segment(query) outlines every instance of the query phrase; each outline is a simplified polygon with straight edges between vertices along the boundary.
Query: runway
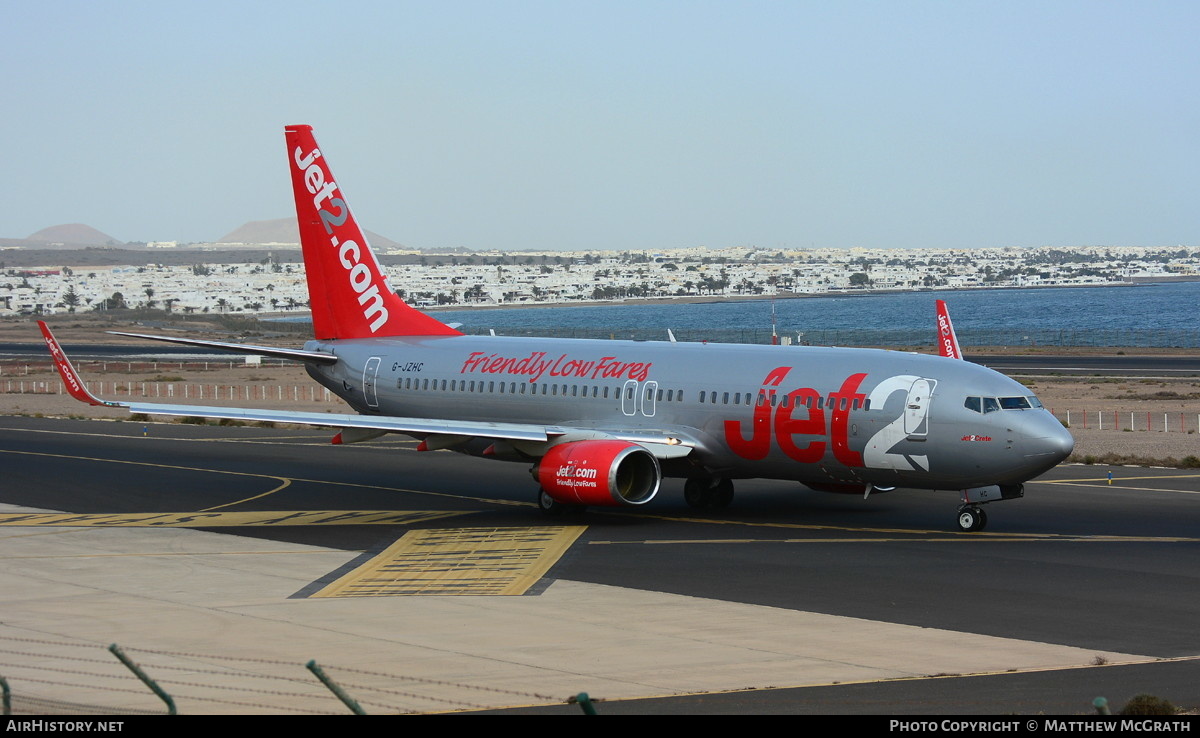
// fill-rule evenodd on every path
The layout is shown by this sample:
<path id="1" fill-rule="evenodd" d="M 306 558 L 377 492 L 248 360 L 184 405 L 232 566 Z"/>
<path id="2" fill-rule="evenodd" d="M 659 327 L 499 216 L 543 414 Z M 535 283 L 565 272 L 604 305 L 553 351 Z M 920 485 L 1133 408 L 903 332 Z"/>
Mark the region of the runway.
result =
<path id="1" fill-rule="evenodd" d="M 579 691 L 603 699 L 599 712 L 870 712 L 879 714 L 1085 712 L 1100 693 L 1115 703 L 1149 691 L 1183 706 L 1200 706 L 1197 570 L 1200 531 L 1200 474 L 1194 470 L 1112 468 L 1066 466 L 1027 486 L 1026 498 L 992 505 L 986 533 L 954 533 L 955 494 L 905 491 L 863 499 L 811 492 L 779 482 L 741 482 L 732 509 L 700 513 L 685 506 L 676 480 L 644 512 L 599 511 L 546 524 L 531 504 L 534 485 L 525 467 L 439 452 L 418 454 L 406 439 L 330 447 L 329 432 L 5 417 L 0 419 L 1 642 L 9 651 L 68 651 L 120 642 L 169 670 L 186 653 L 188 664 L 222 671 L 221 681 L 263 677 L 315 659 L 359 675 L 417 680 L 375 698 L 370 711 L 430 712 L 475 709 L 578 711 L 560 703 Z M 43 700 L 120 702 L 132 709 L 154 709 L 155 699 L 41 673 L 38 656 L 6 658 L 9 683 Z M 344 711 L 334 700 L 306 685 L 300 697 L 231 699 L 207 683 L 180 687 L 185 712 Z M 236 656 L 274 666 L 227 665 Z"/>

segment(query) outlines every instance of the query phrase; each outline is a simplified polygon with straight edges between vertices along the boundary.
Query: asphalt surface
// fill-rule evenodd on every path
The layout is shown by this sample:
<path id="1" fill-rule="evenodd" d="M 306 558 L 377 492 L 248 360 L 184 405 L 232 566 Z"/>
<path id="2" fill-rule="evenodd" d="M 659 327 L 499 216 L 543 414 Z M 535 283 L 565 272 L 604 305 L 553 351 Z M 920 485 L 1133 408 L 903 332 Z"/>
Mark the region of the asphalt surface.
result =
<path id="1" fill-rule="evenodd" d="M 1200 708 L 1200 499 L 1200 471 L 1188 470 L 1064 466 L 1027 486 L 1026 498 L 989 505 L 989 528 L 978 534 L 956 533 L 954 494 L 901 490 L 869 499 L 812 492 L 788 483 L 740 481 L 735 504 L 729 510 L 697 512 L 684 505 L 679 481 L 667 481 L 663 494 L 644 511 L 599 510 L 569 522 L 587 529 L 520 605 L 529 608 L 567 584 L 629 600 L 658 596 L 623 624 L 584 627 L 579 637 L 615 659 L 625 649 L 653 649 L 655 628 L 678 627 L 660 638 L 665 648 L 691 637 L 705 641 L 714 661 L 690 667 L 708 672 L 690 688 L 665 678 L 630 688 L 637 672 L 671 656 L 643 653 L 601 708 L 603 713 L 1084 714 L 1101 694 L 1117 705 L 1138 693 L 1154 693 L 1185 707 Z M 414 528 L 543 526 L 531 503 L 534 486 L 524 465 L 467 458 L 449 452 L 415 453 L 412 442 L 388 440 L 353 446 L 328 446 L 329 432 L 3 417 L 0 421 L 0 503 L 14 508 L 86 513 L 175 513 L 216 509 L 246 511 L 434 511 L 455 517 L 396 525 L 281 525 L 206 529 L 216 536 L 318 547 L 348 561 L 380 550 Z M 722 663 L 723 632 L 745 639 L 762 617 L 764 646 L 794 637 L 788 617 L 823 618 L 814 633 L 848 624 L 870 628 L 820 646 L 822 670 L 773 673 L 779 661 Z M 826 666 L 835 662 L 919 659 L 939 647 L 945 670 L 922 666 L 848 678 Z M 975 647 L 1002 655 L 1051 648 L 1073 652 L 990 669 L 959 665 Z M 537 633 L 516 632 L 502 616 L 471 627 L 472 640 L 532 639 L 524 652 L 539 649 Z M 112 554 L 103 567 L 127 567 L 133 577 L 141 564 Z M 533 705 L 512 712 L 574 712 L 569 705 Z M 233 570 L 227 583 L 197 594 L 219 599 L 240 576 Z M 12 538 L 2 557 L 18 559 L 26 543 Z M 564 649 L 547 630 L 545 649 Z M 315 581 L 328 573 L 318 566 L 306 575 Z M 358 616 L 352 601 L 341 617 Z"/>

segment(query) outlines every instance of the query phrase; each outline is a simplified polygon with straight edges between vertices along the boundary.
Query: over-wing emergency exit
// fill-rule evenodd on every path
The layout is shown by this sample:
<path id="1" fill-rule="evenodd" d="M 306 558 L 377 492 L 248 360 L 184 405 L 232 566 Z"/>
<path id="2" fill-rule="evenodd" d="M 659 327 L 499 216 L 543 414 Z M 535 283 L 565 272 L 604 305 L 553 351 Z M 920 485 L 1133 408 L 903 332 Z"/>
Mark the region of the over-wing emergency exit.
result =
<path id="1" fill-rule="evenodd" d="M 694 507 L 723 507 L 733 500 L 734 479 L 790 479 L 817 490 L 868 495 L 903 487 L 955 491 L 960 497 L 957 524 L 964 531 L 982 530 L 987 520 L 982 505 L 1023 496 L 1023 485 L 1069 456 L 1074 440 L 1028 389 L 999 373 L 963 360 L 943 302 L 938 305 L 939 356 L 866 349 L 468 336 L 407 305 L 391 289 L 308 126 L 287 126 L 285 134 L 313 316 L 314 338 L 298 350 L 155 336 L 141 337 L 302 361 L 311 377 L 347 402 L 355 413 L 336 414 L 103 400 L 91 394 L 44 323 L 41 329 L 69 392 L 79 400 L 145 414 L 298 423 L 337 428 L 333 443 L 353 443 L 396 432 L 417 438 L 420 451 L 448 449 L 477 457 L 527 463 L 538 486 L 537 503 L 548 514 L 589 506 L 644 506 L 657 496 L 664 478 L 682 478 L 685 500 Z"/>

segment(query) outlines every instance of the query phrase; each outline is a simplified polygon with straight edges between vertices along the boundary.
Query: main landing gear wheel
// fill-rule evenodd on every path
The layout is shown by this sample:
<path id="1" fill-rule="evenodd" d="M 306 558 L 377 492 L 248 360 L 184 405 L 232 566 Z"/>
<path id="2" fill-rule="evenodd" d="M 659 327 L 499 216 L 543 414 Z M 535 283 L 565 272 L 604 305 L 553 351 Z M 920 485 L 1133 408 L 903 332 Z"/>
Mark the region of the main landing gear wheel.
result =
<path id="1" fill-rule="evenodd" d="M 982 530 L 986 527 L 987 521 L 987 515 L 980 507 L 968 506 L 959 509 L 957 521 L 959 528 L 964 532 L 973 532 Z"/>
<path id="2" fill-rule="evenodd" d="M 560 517 L 567 514 L 582 513 L 586 508 L 581 505 L 573 505 L 560 502 L 547 493 L 544 489 L 539 488 L 537 496 L 537 503 L 540 511 L 547 516 L 552 517 Z"/>
<path id="3" fill-rule="evenodd" d="M 707 478 L 690 478 L 685 481 L 684 490 L 685 500 L 689 506 L 697 509 L 726 508 L 731 504 L 734 496 L 734 487 L 731 479 L 723 478 L 715 480 Z"/>

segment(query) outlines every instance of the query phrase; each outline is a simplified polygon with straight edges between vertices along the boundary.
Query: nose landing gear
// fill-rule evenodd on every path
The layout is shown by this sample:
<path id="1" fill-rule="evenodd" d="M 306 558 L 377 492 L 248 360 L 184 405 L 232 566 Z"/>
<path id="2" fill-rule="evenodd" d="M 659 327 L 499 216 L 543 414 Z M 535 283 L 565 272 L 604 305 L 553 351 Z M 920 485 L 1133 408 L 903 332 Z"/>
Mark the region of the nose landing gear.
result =
<path id="1" fill-rule="evenodd" d="M 959 529 L 964 532 L 974 532 L 982 530 L 986 527 L 987 521 L 987 516 L 985 511 L 979 507 L 972 505 L 965 505 L 959 508 L 957 521 Z"/>
<path id="2" fill-rule="evenodd" d="M 969 488 L 961 490 L 961 505 L 958 509 L 958 526 L 962 532 L 973 532 L 983 530 L 987 523 L 987 515 L 981 508 L 982 504 L 999 501 L 1019 498 L 1023 496 L 1023 484 L 1011 484 L 1009 485 L 992 485 L 980 487 Z"/>

